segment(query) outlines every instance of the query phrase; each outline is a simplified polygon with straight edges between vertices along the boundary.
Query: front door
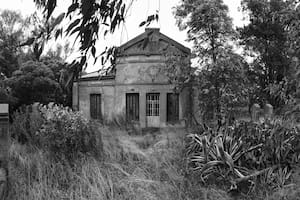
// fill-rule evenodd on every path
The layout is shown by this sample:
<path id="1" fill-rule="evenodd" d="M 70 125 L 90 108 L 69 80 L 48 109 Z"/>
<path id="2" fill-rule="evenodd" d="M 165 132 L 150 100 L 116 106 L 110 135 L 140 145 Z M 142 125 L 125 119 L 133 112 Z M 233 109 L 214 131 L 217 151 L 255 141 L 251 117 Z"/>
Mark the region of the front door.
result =
<path id="1" fill-rule="evenodd" d="M 139 121 L 139 94 L 137 93 L 127 93 L 126 96 L 126 118 L 127 122 L 138 121 Z"/>
<path id="2" fill-rule="evenodd" d="M 159 93 L 148 93 L 146 96 L 146 119 L 147 127 L 159 127 L 160 123 L 159 103 Z"/>
<path id="3" fill-rule="evenodd" d="M 90 94 L 90 115 L 91 119 L 102 120 L 102 116 L 101 103 L 101 94 Z"/>
<path id="4" fill-rule="evenodd" d="M 167 96 L 167 122 L 170 123 L 177 123 L 179 119 L 179 94 L 175 93 L 168 93 Z"/>

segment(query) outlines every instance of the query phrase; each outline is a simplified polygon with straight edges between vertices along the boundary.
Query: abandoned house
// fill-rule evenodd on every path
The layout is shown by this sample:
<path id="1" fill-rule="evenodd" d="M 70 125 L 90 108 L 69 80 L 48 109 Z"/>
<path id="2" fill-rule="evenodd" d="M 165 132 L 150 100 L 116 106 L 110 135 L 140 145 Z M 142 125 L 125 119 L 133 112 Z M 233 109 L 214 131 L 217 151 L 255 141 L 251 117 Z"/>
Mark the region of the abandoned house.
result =
<path id="1" fill-rule="evenodd" d="M 141 127 L 163 127 L 171 125 L 174 126 L 184 126 L 187 115 L 188 97 L 188 90 L 184 90 L 179 93 L 174 92 L 174 85 L 170 83 L 169 79 L 164 72 L 165 60 L 164 52 L 172 48 L 184 56 L 190 56 L 190 49 L 184 46 L 163 34 L 156 28 L 146 28 L 145 32 L 117 48 L 116 64 L 112 73 L 99 76 L 98 72 L 89 73 L 81 76 L 79 80 L 74 82 L 73 89 L 73 108 L 78 109 L 89 119 L 95 119 L 109 121 L 120 118 L 126 119 L 127 121 L 134 122 Z"/>

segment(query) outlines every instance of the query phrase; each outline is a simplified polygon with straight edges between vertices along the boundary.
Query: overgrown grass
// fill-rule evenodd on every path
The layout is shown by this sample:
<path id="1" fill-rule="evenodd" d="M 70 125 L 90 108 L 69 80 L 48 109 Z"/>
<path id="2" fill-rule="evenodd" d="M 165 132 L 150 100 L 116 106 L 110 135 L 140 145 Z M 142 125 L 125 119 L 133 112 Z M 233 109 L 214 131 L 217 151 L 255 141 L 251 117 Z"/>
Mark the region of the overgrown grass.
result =
<path id="1" fill-rule="evenodd" d="M 9 200 L 50 200 L 55 199 L 90 200 L 117 200 L 121 199 L 140 200 L 194 200 L 199 199 L 208 200 L 261 199 L 266 200 L 285 199 L 289 200 L 300 199 L 300 170 L 294 167 L 290 181 L 282 187 L 271 191 L 266 187 L 254 187 L 251 193 L 244 195 L 228 193 L 229 188 L 217 180 L 203 184 L 197 171 L 191 171 L 187 164 L 186 145 L 186 136 L 188 132 L 184 129 L 172 128 L 146 132 L 135 131 L 135 135 L 119 126 L 110 127 L 99 124 L 94 130 L 102 142 L 101 148 L 103 149 L 100 158 L 95 154 L 83 154 L 71 162 L 68 158 L 54 159 L 50 150 L 40 145 L 21 144 L 14 140 L 10 148 L 10 167 L 9 171 L 10 187 Z M 24 135 L 34 136 L 34 131 L 39 130 L 37 120 L 30 120 L 31 126 L 20 117 L 16 122 L 20 124 L 11 131 L 18 131 L 22 128 L 29 128 Z M 30 114 L 30 119 L 35 117 Z"/>
<path id="2" fill-rule="evenodd" d="M 56 161 L 52 160 L 47 151 L 40 149 L 19 144 L 15 142 L 11 145 L 10 152 L 10 174 L 11 190 L 9 199 L 27 200 L 32 199 L 36 200 L 43 199 L 51 200 L 52 199 L 108 199 L 134 199 L 138 200 L 145 199 L 194 199 L 192 193 L 188 192 L 189 188 L 184 173 L 184 162 L 183 158 L 184 140 L 184 130 L 165 130 L 161 133 L 154 136 L 147 135 L 139 136 L 129 136 L 125 131 L 114 128 L 101 127 L 98 131 L 102 132 L 104 153 L 104 161 L 100 161 L 92 157 L 85 156 L 71 164 L 65 160 Z M 204 190 L 197 190 L 197 196 L 204 194 Z M 223 194 L 219 196 L 226 200 Z"/>

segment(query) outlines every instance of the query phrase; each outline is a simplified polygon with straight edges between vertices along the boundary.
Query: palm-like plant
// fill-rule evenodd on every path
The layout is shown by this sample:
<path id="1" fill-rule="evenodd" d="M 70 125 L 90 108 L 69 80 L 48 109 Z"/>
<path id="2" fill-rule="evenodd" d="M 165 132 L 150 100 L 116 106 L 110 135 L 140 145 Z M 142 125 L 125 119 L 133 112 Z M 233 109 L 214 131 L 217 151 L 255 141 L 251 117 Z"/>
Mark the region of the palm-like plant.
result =
<path id="1" fill-rule="evenodd" d="M 193 134 L 187 135 L 191 139 L 188 148 L 188 152 L 190 160 L 193 170 L 196 170 L 200 172 L 202 178 L 205 178 L 213 172 L 222 173 L 224 168 L 229 170 L 226 175 L 233 174 L 239 178 L 243 178 L 249 174 L 249 170 L 246 168 L 241 166 L 239 160 L 247 153 L 253 151 L 262 147 L 262 143 L 254 146 L 249 146 L 240 139 L 242 138 L 235 138 L 230 136 L 226 130 L 223 134 L 219 134 L 215 136 L 205 134 L 201 135 Z"/>
<path id="2" fill-rule="evenodd" d="M 282 187 L 289 184 L 290 171 L 295 164 L 299 163 L 300 153 L 299 147 L 300 137 L 299 129 L 287 122 L 280 119 L 275 119 L 271 121 L 263 123 L 239 122 L 229 127 L 228 126 L 222 127 L 217 131 L 210 129 L 205 130 L 202 134 L 192 134 L 188 135 L 189 142 L 187 144 L 187 155 L 190 168 L 200 173 L 201 180 L 206 182 L 211 175 L 213 178 L 220 177 L 224 178 L 223 180 L 231 182 L 231 187 L 230 191 L 240 191 L 246 188 L 248 192 L 250 184 L 255 177 L 259 176 L 257 180 L 260 180 L 265 183 L 276 182 L 277 187 Z"/>

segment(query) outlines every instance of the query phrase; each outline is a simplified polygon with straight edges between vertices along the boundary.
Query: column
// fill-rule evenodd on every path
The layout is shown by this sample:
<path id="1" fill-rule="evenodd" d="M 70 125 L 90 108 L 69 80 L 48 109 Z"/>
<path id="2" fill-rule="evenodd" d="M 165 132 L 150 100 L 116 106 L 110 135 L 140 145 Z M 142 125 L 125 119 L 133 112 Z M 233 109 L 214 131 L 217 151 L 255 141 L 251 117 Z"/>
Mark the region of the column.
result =
<path id="1" fill-rule="evenodd" d="M 140 126 L 142 127 L 146 127 L 146 93 L 144 92 L 140 92 L 139 95 L 139 112 Z"/>
<path id="2" fill-rule="evenodd" d="M 73 84 L 72 91 L 72 107 L 74 110 L 78 110 L 78 104 L 79 106 L 78 98 L 78 94 L 79 96 L 78 91 L 78 82 L 74 82 Z"/>
<path id="3" fill-rule="evenodd" d="M 164 127 L 165 125 L 166 127 L 167 113 L 167 93 L 165 92 L 161 92 L 160 95 L 160 126 Z"/>

